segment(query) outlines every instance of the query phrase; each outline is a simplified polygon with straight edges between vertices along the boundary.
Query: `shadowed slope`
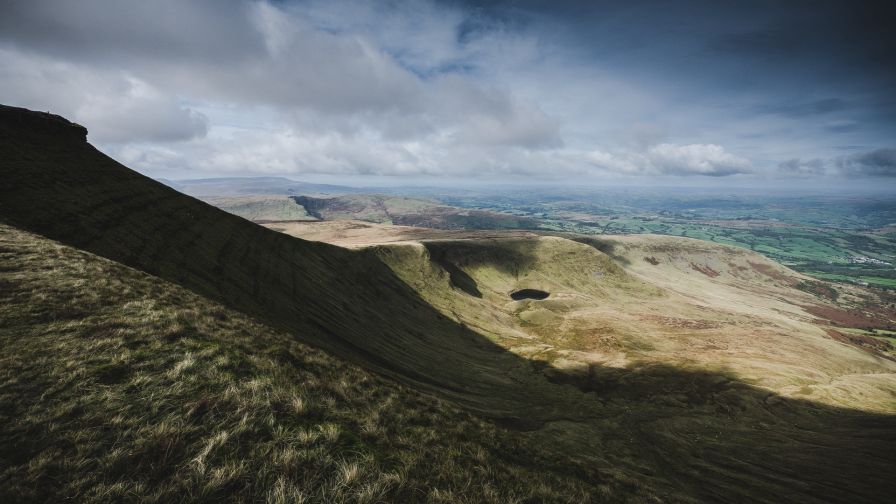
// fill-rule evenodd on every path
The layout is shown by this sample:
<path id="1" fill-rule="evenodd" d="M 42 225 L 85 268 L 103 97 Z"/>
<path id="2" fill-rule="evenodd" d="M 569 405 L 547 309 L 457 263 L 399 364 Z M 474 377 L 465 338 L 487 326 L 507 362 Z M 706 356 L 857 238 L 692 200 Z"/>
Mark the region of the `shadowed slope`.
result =
<path id="1" fill-rule="evenodd" d="M 548 457 L 516 435 L 435 398 L 401 386 L 296 341 L 290 333 L 277 331 L 173 284 L 97 256 L 0 224 L 0 415 L 0 502 L 251 502 L 382 502 L 457 501 L 502 504 L 521 500 L 564 503 L 570 496 L 591 493 L 597 470 L 570 466 L 559 457 Z"/>
<path id="2" fill-rule="evenodd" d="M 0 194 L 0 218 L 7 222 L 178 283 L 198 293 L 274 323 L 295 333 L 299 338 L 391 376 L 437 391 L 480 411 L 499 417 L 524 408 L 533 417 L 550 414 L 557 397 L 565 395 L 563 389 L 540 393 L 544 380 L 533 373 L 525 360 L 515 358 L 487 340 L 446 319 L 424 302 L 371 253 L 350 251 L 330 245 L 296 239 L 259 226 L 174 191 L 115 162 L 85 142 L 83 131 L 62 118 L 4 106 L 0 111 L 0 170 L 4 179 Z M 506 376 L 494 373 L 495 369 L 506 371 Z M 555 397 L 549 402 L 542 393 Z"/>

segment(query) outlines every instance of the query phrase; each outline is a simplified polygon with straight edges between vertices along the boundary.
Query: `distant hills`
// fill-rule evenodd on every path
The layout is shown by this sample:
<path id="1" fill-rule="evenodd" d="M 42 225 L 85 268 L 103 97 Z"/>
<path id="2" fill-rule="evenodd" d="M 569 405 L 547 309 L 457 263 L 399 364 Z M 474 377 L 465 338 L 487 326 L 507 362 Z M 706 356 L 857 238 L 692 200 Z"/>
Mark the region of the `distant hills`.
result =
<path id="1" fill-rule="evenodd" d="M 312 216 L 320 220 L 358 220 L 370 222 L 441 229 L 538 229 L 540 224 L 534 219 L 496 212 L 466 209 L 449 206 L 431 200 L 398 196 L 357 194 L 325 198 L 318 198 L 306 196 L 295 196 L 291 198 L 303 207 Z"/>
<path id="2" fill-rule="evenodd" d="M 157 179 L 159 181 L 185 194 L 198 197 L 209 196 L 271 195 L 331 194 L 335 195 L 362 192 L 362 189 L 343 186 L 302 182 L 283 177 L 228 177 L 222 178 L 190 179 L 180 180 Z"/>
<path id="3" fill-rule="evenodd" d="M 280 177 L 246 177 L 242 178 L 216 178 L 172 181 L 164 179 L 158 181 L 181 192 L 201 199 L 233 214 L 255 221 L 318 220 L 337 220 L 352 219 L 378 223 L 428 227 L 440 229 L 536 229 L 539 225 L 534 219 L 496 212 L 457 208 L 429 199 L 378 193 L 377 189 L 306 183 Z"/>

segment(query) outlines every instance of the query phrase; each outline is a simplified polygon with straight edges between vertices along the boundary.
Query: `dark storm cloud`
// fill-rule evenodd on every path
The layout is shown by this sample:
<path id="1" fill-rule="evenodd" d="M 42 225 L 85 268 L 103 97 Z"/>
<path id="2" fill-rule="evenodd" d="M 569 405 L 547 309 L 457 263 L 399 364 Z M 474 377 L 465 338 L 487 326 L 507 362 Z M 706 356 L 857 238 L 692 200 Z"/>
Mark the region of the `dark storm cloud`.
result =
<path id="1" fill-rule="evenodd" d="M 837 133 L 850 133 L 858 131 L 861 129 L 861 125 L 855 121 L 847 120 L 841 120 L 824 123 L 824 129 L 830 132 Z"/>
<path id="2" fill-rule="evenodd" d="M 890 148 L 883 148 L 827 159 L 814 158 L 806 160 L 795 158 L 779 163 L 778 167 L 779 173 L 786 176 L 803 177 L 816 177 L 826 175 L 836 175 L 853 178 L 878 177 L 896 177 L 896 149 Z"/>
<path id="3" fill-rule="evenodd" d="M 708 48 L 723 53 L 729 53 L 756 57 L 765 59 L 772 58 L 785 57 L 801 49 L 805 41 L 796 30 L 788 28 L 770 28 L 723 35 L 708 40 Z"/>
<path id="4" fill-rule="evenodd" d="M 676 64 L 691 59 L 690 69 L 721 56 L 731 56 L 740 65 L 752 65 L 765 61 L 801 69 L 809 66 L 842 65 L 850 61 L 876 73 L 896 74 L 889 62 L 895 45 L 892 22 L 896 9 L 893 2 L 876 0 L 851 1 L 843 0 L 756 0 L 749 2 L 721 2 L 709 0 L 683 0 L 672 2 L 661 0 L 605 1 L 474 0 L 447 4 L 464 4 L 484 16 L 513 21 L 518 25 L 551 30 L 550 37 L 568 37 L 582 42 L 580 50 L 594 54 L 646 49 L 642 54 L 649 57 L 658 53 L 677 56 Z M 702 76 L 713 71 L 713 67 L 705 67 Z"/>
<path id="5" fill-rule="evenodd" d="M 781 104 L 770 106 L 761 107 L 757 110 L 761 112 L 778 114 L 793 118 L 802 118 L 812 116 L 822 115 L 843 110 L 847 108 L 847 104 L 844 100 L 837 98 L 827 98 L 813 101 L 789 104 Z"/>
<path id="6" fill-rule="evenodd" d="M 896 177 L 896 149 L 890 148 L 883 148 L 863 153 L 846 156 L 837 159 L 836 164 L 843 174 L 849 176 L 895 177 Z"/>
<path id="7" fill-rule="evenodd" d="M 896 136 L 896 66 L 893 59 L 896 52 L 896 1 L 768 0 L 745 2 L 636 0 L 631 2 L 472 1 L 467 4 L 500 18 L 512 18 L 547 41 L 561 40 L 597 68 L 610 69 L 629 80 L 650 87 L 667 100 L 694 106 L 724 107 L 728 112 L 720 126 L 736 122 L 753 123 L 757 129 L 740 133 L 737 137 L 765 147 L 777 144 L 775 151 L 787 150 L 788 140 L 805 144 L 805 137 L 812 135 L 817 151 L 805 151 L 778 166 L 783 175 L 836 173 L 818 159 L 833 157 L 834 146 L 845 140 L 885 145 Z M 792 123 L 774 126 L 775 116 Z"/>

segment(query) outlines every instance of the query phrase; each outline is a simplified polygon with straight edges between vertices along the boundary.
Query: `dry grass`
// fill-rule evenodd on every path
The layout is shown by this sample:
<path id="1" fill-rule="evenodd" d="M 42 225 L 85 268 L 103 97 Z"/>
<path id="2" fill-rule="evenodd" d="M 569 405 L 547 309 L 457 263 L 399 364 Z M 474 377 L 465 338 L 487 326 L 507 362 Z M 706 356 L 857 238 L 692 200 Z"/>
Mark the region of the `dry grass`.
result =
<path id="1" fill-rule="evenodd" d="M 848 313 L 798 287 L 805 277 L 749 251 L 695 240 L 654 236 L 627 236 L 606 240 L 494 233 L 486 238 L 479 232 L 449 232 L 385 226 L 356 230 L 346 224 L 321 226 L 296 224 L 286 231 L 300 236 L 354 246 L 376 243 L 377 232 L 386 244 L 373 249 L 409 285 L 444 314 L 524 357 L 546 361 L 556 367 L 578 373 L 596 365 L 622 369 L 645 363 L 670 364 L 706 370 L 726 370 L 778 394 L 802 397 L 834 405 L 887 413 L 896 413 L 896 366 L 864 346 L 829 337 L 825 321 L 813 317 L 819 313 Z M 547 300 L 512 302 L 508 293 L 527 287 L 551 292 Z M 845 300 L 855 297 L 842 288 Z M 864 393 L 853 393 L 859 382 Z"/>
<path id="2" fill-rule="evenodd" d="M 554 472 L 505 431 L 440 402 L 381 379 L 299 343 L 290 337 L 170 284 L 99 258 L 5 226 L 0 229 L 0 284 L 2 288 L 0 385 L 0 499 L 5 502 L 77 500 L 86 502 L 208 500 L 291 502 L 562 502 L 591 493 L 590 482 Z"/>

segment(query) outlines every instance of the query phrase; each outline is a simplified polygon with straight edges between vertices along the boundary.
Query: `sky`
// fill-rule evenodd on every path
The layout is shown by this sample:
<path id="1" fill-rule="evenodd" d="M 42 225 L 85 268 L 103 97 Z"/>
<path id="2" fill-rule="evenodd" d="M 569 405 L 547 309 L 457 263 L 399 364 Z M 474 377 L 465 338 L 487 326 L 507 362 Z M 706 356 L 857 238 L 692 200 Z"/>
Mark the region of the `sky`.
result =
<path id="1" fill-rule="evenodd" d="M 850 1 L 531 1 L 246 1 L 0 0 L 0 103 L 56 113 L 88 127 L 90 142 L 122 163 L 150 176 L 169 179 L 269 175 L 314 181 L 392 185 L 496 183 L 594 185 L 622 183 L 634 185 L 896 187 L 896 2 Z"/>

